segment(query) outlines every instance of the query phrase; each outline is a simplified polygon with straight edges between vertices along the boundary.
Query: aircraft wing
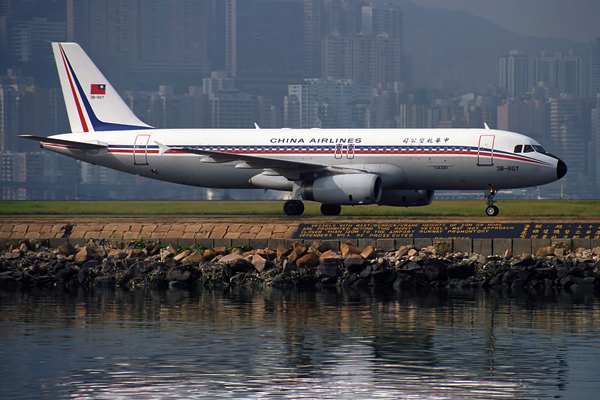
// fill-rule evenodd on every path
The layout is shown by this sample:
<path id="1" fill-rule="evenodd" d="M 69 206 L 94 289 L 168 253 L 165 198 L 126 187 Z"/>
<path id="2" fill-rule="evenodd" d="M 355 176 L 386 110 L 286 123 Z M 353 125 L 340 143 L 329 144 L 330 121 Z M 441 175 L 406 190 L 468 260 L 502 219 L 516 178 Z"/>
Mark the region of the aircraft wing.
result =
<path id="1" fill-rule="evenodd" d="M 18 137 L 32 140 L 37 141 L 41 143 L 47 143 L 64 146 L 84 151 L 89 150 L 96 150 L 106 148 L 108 147 L 108 145 L 93 143 L 74 141 L 70 140 L 60 139 L 45 137 L 30 135 L 21 135 Z"/>
<path id="2" fill-rule="evenodd" d="M 229 153 L 215 151 L 195 149 L 190 147 L 168 147 L 168 151 L 173 151 L 193 154 L 204 156 L 200 161 L 204 162 L 223 163 L 236 162 L 235 168 L 240 168 L 263 169 L 273 171 L 291 180 L 305 180 L 330 175 L 349 174 L 364 173 L 369 171 L 360 169 L 301 161 L 297 161 L 265 156 Z M 160 144 L 159 147 L 165 146 Z"/>

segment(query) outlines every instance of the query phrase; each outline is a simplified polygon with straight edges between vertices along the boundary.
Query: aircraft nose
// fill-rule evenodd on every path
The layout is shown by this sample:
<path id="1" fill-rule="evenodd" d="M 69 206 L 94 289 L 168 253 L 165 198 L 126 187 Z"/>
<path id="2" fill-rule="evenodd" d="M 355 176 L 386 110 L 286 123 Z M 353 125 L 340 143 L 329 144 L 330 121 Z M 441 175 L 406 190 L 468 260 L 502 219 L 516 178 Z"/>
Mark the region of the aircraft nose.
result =
<path id="1" fill-rule="evenodd" d="M 562 177 L 566 175 L 567 171 L 567 165 L 563 161 L 559 159 L 557 165 L 557 179 L 561 179 Z"/>

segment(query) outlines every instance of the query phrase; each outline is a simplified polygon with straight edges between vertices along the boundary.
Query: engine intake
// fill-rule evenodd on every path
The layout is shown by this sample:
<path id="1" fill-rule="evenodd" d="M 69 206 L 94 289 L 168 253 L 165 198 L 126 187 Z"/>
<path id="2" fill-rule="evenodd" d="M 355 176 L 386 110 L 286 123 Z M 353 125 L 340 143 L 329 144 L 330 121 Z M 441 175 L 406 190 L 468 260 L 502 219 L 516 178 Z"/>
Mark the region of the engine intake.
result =
<path id="1" fill-rule="evenodd" d="M 315 201 L 326 204 L 345 205 L 373 204 L 379 202 L 382 192 L 382 187 L 381 178 L 375 174 L 345 174 L 341 175 L 336 175 L 303 182 L 301 189 L 301 194 L 304 200 Z"/>

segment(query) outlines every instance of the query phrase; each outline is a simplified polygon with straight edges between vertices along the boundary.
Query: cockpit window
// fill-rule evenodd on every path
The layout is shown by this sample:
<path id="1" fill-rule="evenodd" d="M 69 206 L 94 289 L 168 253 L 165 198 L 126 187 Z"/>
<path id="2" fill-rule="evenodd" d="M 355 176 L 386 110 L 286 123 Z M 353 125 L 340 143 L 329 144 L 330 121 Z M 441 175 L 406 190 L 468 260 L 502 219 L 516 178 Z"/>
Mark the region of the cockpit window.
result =
<path id="1" fill-rule="evenodd" d="M 514 153 L 521 153 L 522 151 L 522 145 L 516 145 L 514 149 Z"/>
<path id="2" fill-rule="evenodd" d="M 536 152 L 544 154 L 548 153 L 547 152 L 542 146 L 538 145 L 533 145 L 533 149 L 534 148 Z"/>
<path id="3" fill-rule="evenodd" d="M 534 148 L 530 145 L 525 145 L 523 151 L 525 153 L 534 152 Z"/>

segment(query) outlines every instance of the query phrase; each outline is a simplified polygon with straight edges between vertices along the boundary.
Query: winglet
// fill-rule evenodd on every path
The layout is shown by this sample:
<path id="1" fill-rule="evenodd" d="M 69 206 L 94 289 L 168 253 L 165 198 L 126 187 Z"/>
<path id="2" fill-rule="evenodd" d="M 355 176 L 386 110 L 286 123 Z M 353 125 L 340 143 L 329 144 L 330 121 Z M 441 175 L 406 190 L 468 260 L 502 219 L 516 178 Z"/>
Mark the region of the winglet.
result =
<path id="1" fill-rule="evenodd" d="M 484 126 L 486 130 L 490 130 L 490 129 L 486 122 L 484 122 Z"/>
<path id="2" fill-rule="evenodd" d="M 261 129 L 257 123 L 255 122 L 254 124 L 256 129 Z"/>

